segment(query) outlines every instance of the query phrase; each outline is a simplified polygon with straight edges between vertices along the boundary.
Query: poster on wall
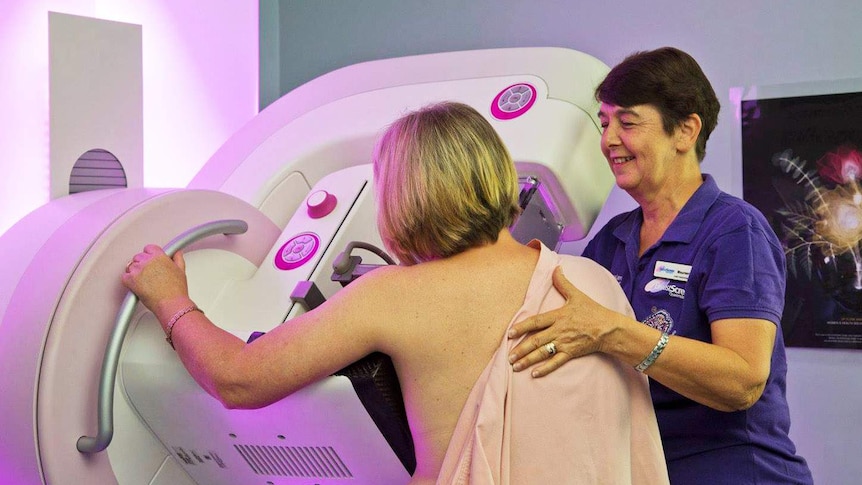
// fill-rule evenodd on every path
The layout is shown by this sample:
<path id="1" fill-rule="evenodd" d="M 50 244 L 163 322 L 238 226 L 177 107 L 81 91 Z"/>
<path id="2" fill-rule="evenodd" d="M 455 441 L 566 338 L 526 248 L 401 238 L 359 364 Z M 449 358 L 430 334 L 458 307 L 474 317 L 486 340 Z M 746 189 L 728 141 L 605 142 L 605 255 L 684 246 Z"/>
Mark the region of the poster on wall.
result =
<path id="1" fill-rule="evenodd" d="M 782 324 L 786 345 L 796 347 L 862 349 L 862 92 L 741 100 L 740 110 L 743 187 L 743 198 L 761 210 L 778 236 L 785 251 L 787 268 L 787 285 L 785 307 Z"/>

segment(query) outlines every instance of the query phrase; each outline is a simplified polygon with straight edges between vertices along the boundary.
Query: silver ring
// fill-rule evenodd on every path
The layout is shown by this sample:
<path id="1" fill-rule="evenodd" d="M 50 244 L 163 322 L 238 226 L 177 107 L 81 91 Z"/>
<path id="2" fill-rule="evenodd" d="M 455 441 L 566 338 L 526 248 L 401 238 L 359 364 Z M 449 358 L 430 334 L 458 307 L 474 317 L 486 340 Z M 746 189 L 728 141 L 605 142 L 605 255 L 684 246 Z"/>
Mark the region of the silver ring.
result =
<path id="1" fill-rule="evenodd" d="M 551 342 L 546 344 L 544 347 L 549 356 L 553 356 L 557 351 L 555 343 L 553 341 Z"/>
<path id="2" fill-rule="evenodd" d="M 128 262 L 126 266 L 126 272 L 129 272 L 130 270 L 131 265 L 135 263 L 134 259 Z"/>

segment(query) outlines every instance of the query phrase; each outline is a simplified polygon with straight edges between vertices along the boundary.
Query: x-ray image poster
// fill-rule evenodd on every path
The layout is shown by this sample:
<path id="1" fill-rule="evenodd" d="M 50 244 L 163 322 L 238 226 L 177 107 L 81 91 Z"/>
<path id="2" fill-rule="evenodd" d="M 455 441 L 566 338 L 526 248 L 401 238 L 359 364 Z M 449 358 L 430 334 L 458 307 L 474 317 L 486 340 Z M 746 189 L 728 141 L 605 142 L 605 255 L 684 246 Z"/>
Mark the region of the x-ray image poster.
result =
<path id="1" fill-rule="evenodd" d="M 788 276 L 784 316 L 782 322 L 786 345 L 800 347 L 839 348 L 862 349 L 862 93 L 853 93 L 764 99 L 741 101 L 741 131 L 743 178 L 743 197 L 762 211 L 777 234 L 785 251 Z"/>

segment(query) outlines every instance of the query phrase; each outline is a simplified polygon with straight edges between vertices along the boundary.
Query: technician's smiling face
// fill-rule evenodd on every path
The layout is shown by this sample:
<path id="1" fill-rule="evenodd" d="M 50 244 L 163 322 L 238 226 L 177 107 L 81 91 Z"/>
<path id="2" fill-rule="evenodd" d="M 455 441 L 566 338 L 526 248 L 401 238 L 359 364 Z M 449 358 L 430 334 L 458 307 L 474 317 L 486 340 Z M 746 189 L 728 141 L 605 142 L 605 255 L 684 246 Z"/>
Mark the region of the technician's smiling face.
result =
<path id="1" fill-rule="evenodd" d="M 678 154 L 676 147 L 674 134 L 668 134 L 664 130 L 660 113 L 657 108 L 648 104 L 625 107 L 602 103 L 598 115 L 602 128 L 601 149 L 606 158 L 615 177 L 618 186 L 633 195 L 648 195 L 658 192 L 675 170 L 675 161 Z"/>

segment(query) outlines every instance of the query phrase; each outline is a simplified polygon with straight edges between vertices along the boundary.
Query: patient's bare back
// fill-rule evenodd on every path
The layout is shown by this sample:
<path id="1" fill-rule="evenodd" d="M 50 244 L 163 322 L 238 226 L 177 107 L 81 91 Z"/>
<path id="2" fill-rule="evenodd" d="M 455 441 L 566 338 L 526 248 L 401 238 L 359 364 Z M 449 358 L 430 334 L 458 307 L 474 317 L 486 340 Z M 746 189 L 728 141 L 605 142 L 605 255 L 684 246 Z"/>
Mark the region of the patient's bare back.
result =
<path id="1" fill-rule="evenodd" d="M 436 476 L 462 408 L 475 382 L 499 346 L 508 325 L 522 304 L 538 259 L 539 251 L 512 241 L 502 241 L 494 245 L 473 249 L 450 258 L 391 271 L 386 276 L 388 287 L 392 289 L 392 302 L 380 314 L 382 331 L 386 334 L 381 350 L 391 356 L 398 372 L 417 453 L 416 479 Z"/>

